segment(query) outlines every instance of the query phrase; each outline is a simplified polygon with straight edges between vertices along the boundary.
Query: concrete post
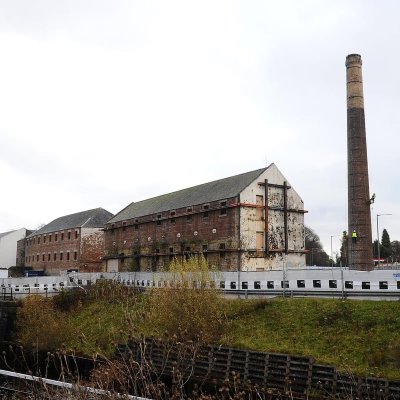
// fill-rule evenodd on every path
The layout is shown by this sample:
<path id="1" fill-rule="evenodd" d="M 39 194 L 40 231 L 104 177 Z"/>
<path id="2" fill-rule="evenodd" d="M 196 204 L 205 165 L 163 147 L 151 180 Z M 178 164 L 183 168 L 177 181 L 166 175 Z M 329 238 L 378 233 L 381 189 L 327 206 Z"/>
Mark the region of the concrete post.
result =
<path id="1" fill-rule="evenodd" d="M 347 133 L 348 155 L 348 252 L 349 267 L 362 270 L 370 270 L 373 266 L 371 221 L 368 168 L 365 122 L 361 56 L 357 54 L 351 54 L 346 57 L 347 87 Z M 352 238 L 352 233 L 354 229 L 357 235 L 357 239 Z"/>

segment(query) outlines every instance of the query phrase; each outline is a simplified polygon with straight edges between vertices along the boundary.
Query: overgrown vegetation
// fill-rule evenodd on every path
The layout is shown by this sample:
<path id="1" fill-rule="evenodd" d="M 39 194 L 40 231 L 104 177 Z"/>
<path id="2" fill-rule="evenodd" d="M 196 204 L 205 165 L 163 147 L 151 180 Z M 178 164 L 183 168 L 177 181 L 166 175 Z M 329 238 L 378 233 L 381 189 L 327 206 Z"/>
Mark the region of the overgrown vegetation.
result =
<path id="1" fill-rule="evenodd" d="M 231 300 L 220 298 L 217 291 L 210 288 L 210 273 L 204 259 L 192 259 L 182 263 L 174 262 L 170 268 L 176 275 L 170 287 L 151 290 L 147 295 L 111 282 L 102 282 L 85 291 L 63 293 L 52 299 L 33 296 L 26 299 L 18 314 L 17 329 L 18 342 L 27 348 L 52 351 L 61 348 L 76 354 L 113 356 L 115 343 L 124 343 L 132 337 L 151 336 L 200 343 L 213 343 L 259 351 L 288 353 L 314 357 L 318 363 L 334 364 L 343 371 L 365 376 L 378 376 L 400 380 L 400 302 L 359 301 L 319 299 Z M 193 289 L 193 281 L 203 282 Z"/>

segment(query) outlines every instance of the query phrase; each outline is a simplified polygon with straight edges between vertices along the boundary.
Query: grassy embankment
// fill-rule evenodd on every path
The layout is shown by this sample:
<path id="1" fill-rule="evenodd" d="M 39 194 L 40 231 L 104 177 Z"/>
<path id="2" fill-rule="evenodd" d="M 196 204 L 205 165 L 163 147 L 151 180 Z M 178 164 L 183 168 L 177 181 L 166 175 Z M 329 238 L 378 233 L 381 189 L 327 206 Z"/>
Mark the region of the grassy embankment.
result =
<path id="1" fill-rule="evenodd" d="M 111 355 L 114 342 L 124 342 L 129 336 L 148 335 L 162 336 L 167 331 L 170 338 L 175 324 L 180 324 L 185 320 L 192 318 L 189 325 L 180 329 L 176 334 L 178 338 L 191 328 L 205 323 L 216 326 L 214 330 L 207 333 L 215 341 L 224 345 L 260 351 L 289 353 L 314 357 L 316 362 L 336 365 L 341 370 L 364 376 L 378 376 L 400 380 L 400 302 L 346 301 L 323 299 L 284 299 L 251 301 L 237 300 L 220 300 L 217 308 L 211 305 L 214 297 L 209 297 L 207 307 L 201 312 L 193 311 L 201 300 L 192 299 L 191 307 L 181 307 L 190 302 L 182 298 L 173 298 L 175 291 L 163 298 L 128 294 L 112 296 L 107 294 L 72 302 L 63 311 L 55 310 L 58 326 L 54 324 L 52 346 L 58 343 L 53 337 L 62 332 L 59 336 L 67 350 L 74 349 L 77 353 L 89 355 L 95 353 Z M 43 341 L 44 347 L 51 321 L 41 321 L 40 310 L 44 310 L 47 320 L 52 311 L 42 306 L 32 305 L 31 310 L 39 313 L 31 318 L 36 327 L 32 328 L 25 314 L 23 324 L 28 336 L 25 340 L 21 334 L 22 343 Z M 29 338 L 29 333 L 35 332 L 34 338 Z M 48 327 L 40 331 L 44 324 Z"/>

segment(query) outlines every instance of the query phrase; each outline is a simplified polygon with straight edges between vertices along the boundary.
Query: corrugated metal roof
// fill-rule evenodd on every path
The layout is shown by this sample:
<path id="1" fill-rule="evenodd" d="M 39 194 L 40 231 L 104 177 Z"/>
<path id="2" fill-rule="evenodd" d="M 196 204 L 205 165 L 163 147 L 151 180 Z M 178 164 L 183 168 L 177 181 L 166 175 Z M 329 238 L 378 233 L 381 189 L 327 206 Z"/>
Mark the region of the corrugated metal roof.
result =
<path id="1" fill-rule="evenodd" d="M 113 214 L 101 208 L 95 208 L 97 209 L 88 210 L 58 218 L 34 232 L 28 236 L 34 236 L 40 234 L 48 233 L 68 229 L 81 227 L 90 228 L 98 228 L 103 227 L 108 220 L 112 218 Z"/>
<path id="2" fill-rule="evenodd" d="M 189 188 L 133 203 L 132 203 L 109 220 L 108 223 L 112 223 L 162 212 L 205 203 L 221 200 L 239 195 L 243 190 L 269 167 L 267 167 L 238 175 L 206 183 Z"/>

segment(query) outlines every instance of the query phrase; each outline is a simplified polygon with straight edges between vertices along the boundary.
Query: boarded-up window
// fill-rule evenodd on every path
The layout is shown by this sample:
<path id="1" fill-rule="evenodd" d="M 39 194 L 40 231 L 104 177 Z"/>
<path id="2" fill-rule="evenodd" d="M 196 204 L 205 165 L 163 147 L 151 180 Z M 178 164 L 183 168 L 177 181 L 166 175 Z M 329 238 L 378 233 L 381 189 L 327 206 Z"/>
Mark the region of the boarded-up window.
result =
<path id="1" fill-rule="evenodd" d="M 256 195 L 256 206 L 257 204 L 256 213 L 256 220 L 263 220 L 264 214 L 264 207 L 263 209 L 264 200 L 263 196 L 259 195 Z"/>
<path id="2" fill-rule="evenodd" d="M 256 250 L 260 250 L 264 249 L 264 232 L 256 232 Z"/>

